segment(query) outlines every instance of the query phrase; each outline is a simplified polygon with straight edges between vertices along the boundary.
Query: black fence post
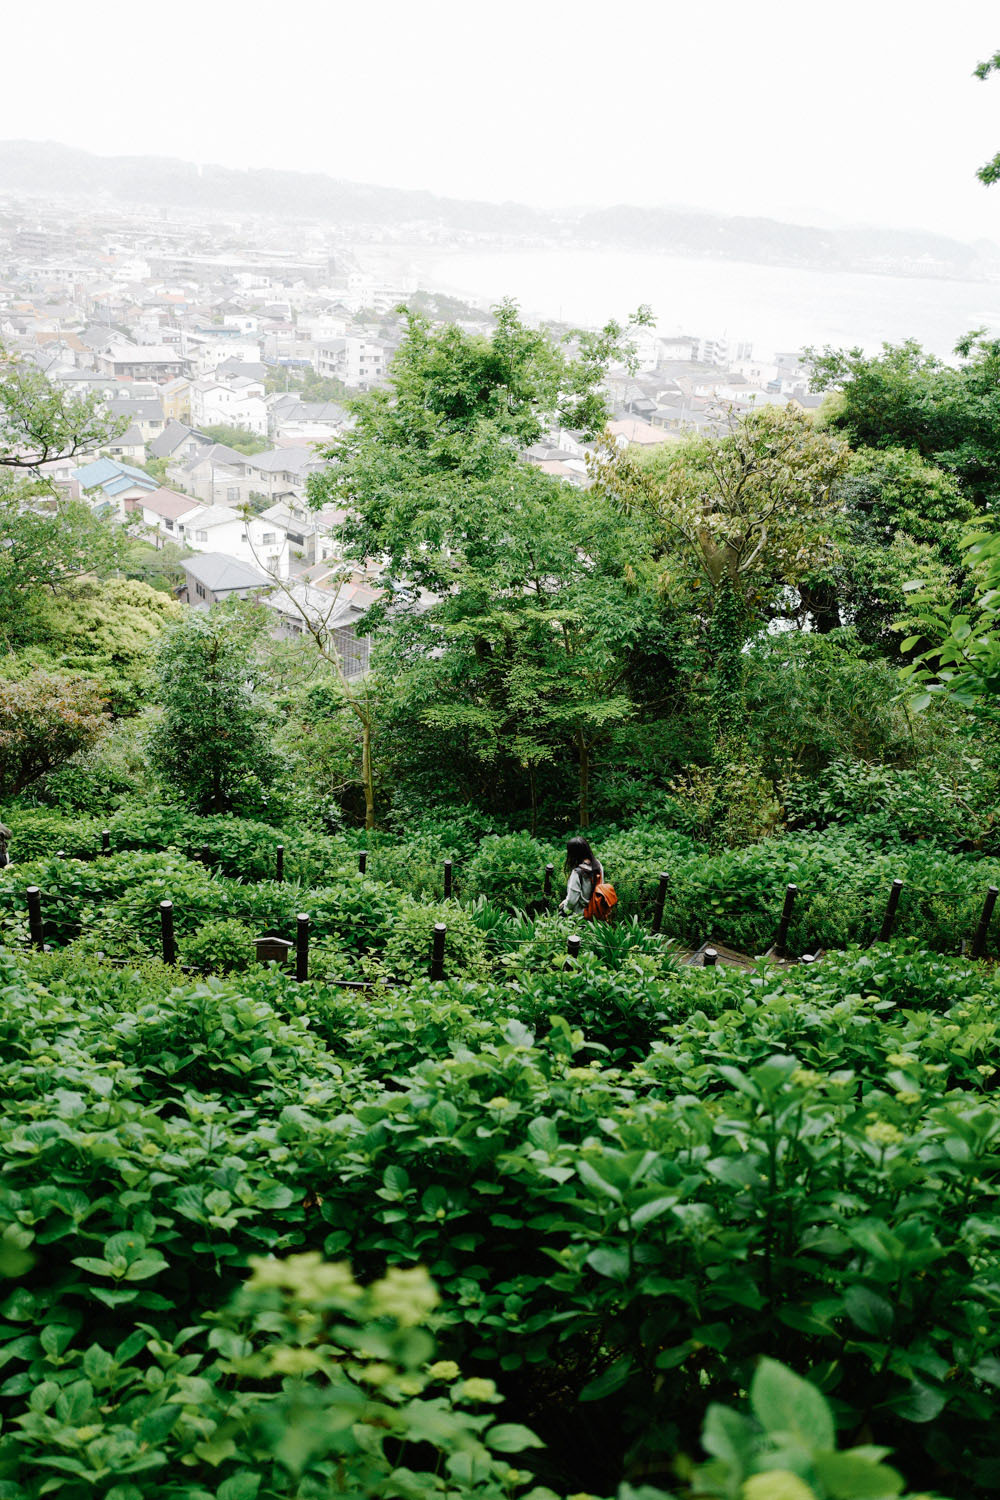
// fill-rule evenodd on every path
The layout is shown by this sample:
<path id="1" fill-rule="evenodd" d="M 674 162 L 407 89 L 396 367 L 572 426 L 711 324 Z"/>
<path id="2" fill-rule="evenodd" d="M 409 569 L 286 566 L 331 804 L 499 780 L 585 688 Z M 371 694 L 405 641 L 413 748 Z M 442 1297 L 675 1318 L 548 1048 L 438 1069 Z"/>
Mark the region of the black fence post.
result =
<path id="1" fill-rule="evenodd" d="M 101 834 L 101 855 L 108 855 L 110 851 L 110 830 L 104 829 Z"/>
<path id="2" fill-rule="evenodd" d="M 65 849 L 61 849 L 57 851 L 57 858 L 65 860 L 69 857 L 68 853 Z"/>
<path id="3" fill-rule="evenodd" d="M 208 845 L 202 845 L 200 853 L 200 859 L 202 863 L 206 868 L 210 865 L 212 857 L 210 849 Z"/>
<path id="4" fill-rule="evenodd" d="M 298 913 L 296 919 L 296 940 L 295 977 L 298 982 L 305 982 L 308 978 L 308 966 L 310 919 L 307 913 Z"/>
<path id="5" fill-rule="evenodd" d="M 276 881 L 281 884 L 284 880 L 284 847 L 281 843 L 276 846 L 276 862 L 275 866 L 276 876 Z"/>
<path id="6" fill-rule="evenodd" d="M 545 870 L 543 892 L 545 898 L 549 898 L 552 893 L 552 887 L 554 872 L 554 864 L 546 863 Z"/>
<path id="7" fill-rule="evenodd" d="M 431 981 L 439 981 L 444 979 L 444 959 L 446 936 L 446 924 L 436 922 L 433 929 L 433 936 L 430 975 Z"/>
<path id="8" fill-rule="evenodd" d="M 450 899 L 452 895 L 453 863 L 451 859 L 445 859 L 443 865 L 443 893 L 444 899 Z"/>
<path id="9" fill-rule="evenodd" d="M 998 894 L 998 887 L 990 885 L 988 889 L 980 918 L 971 946 L 971 957 L 975 959 L 982 958 L 985 954 L 988 929 Z"/>
<path id="10" fill-rule="evenodd" d="M 651 931 L 654 935 L 661 933 L 665 900 L 670 878 L 668 872 L 661 872 L 659 876 Z"/>
<path id="11" fill-rule="evenodd" d="M 28 886 L 25 892 L 28 908 L 29 931 L 31 944 L 40 951 L 44 949 L 44 937 L 40 888 L 36 886 Z"/>
<path id="12" fill-rule="evenodd" d="M 703 957 L 703 965 L 706 967 L 712 967 L 718 965 L 718 953 L 716 949 L 710 947 L 705 949 Z"/>
<path id="13" fill-rule="evenodd" d="M 779 952 L 783 952 L 786 948 L 790 923 L 795 900 L 797 893 L 797 884 L 787 884 L 784 901 L 774 946 Z"/>
<path id="14" fill-rule="evenodd" d="M 172 965 L 176 963 L 176 951 L 173 904 L 171 900 L 163 900 L 160 904 L 161 943 L 162 959 L 165 964 Z"/>
<path id="15" fill-rule="evenodd" d="M 582 939 L 580 935 L 570 935 L 567 940 L 567 961 L 563 968 L 569 968 L 578 958 L 581 946 Z"/>
<path id="16" fill-rule="evenodd" d="M 887 902 L 879 935 L 878 942 L 886 942 L 891 938 L 903 883 L 901 879 L 897 878 L 893 880 Z"/>
<path id="17" fill-rule="evenodd" d="M 368 852 L 365 850 L 361 850 L 358 856 L 358 873 L 365 876 L 367 869 Z"/>

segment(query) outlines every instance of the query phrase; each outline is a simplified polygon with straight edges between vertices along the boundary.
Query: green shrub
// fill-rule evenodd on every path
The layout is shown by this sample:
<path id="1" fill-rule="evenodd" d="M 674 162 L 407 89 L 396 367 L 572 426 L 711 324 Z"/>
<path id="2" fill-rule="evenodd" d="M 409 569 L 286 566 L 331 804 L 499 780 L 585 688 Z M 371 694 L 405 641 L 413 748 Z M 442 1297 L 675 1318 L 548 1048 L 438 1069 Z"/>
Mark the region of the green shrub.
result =
<path id="1" fill-rule="evenodd" d="M 454 901 L 432 904 L 422 904 L 403 896 L 380 955 L 369 964 L 369 972 L 386 975 L 396 981 L 410 980 L 429 973 L 434 927 L 443 922 L 447 927 L 444 972 L 449 977 L 484 977 L 488 970 L 485 940 L 470 914 Z"/>
<path id="2" fill-rule="evenodd" d="M 230 918 L 207 923 L 184 940 L 180 957 L 185 964 L 215 974 L 226 974 L 244 970 L 256 961 L 253 943 L 254 931 L 245 924 Z"/>
<path id="3" fill-rule="evenodd" d="M 527 834 L 508 834 L 484 838 L 466 871 L 463 890 L 467 896 L 474 898 L 482 896 L 497 906 L 511 910 L 520 910 L 541 899 L 543 894 L 545 865 L 550 862 L 556 864 L 556 883 L 562 879 L 562 857 L 551 847 L 542 845 Z"/>

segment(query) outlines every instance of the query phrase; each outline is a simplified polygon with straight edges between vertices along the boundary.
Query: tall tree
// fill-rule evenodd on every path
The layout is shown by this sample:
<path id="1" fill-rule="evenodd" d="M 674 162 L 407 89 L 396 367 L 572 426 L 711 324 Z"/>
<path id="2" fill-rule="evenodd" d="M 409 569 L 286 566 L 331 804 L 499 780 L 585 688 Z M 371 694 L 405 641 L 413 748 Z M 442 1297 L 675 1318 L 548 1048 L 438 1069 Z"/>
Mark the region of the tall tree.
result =
<path id="1" fill-rule="evenodd" d="M 763 625 L 782 590 L 797 583 L 831 546 L 831 521 L 837 506 L 833 485 L 848 461 L 846 444 L 816 430 L 808 416 L 791 408 L 764 407 L 732 421 L 728 433 L 664 445 L 638 460 L 628 451 L 606 443 L 594 469 L 602 490 L 627 513 L 641 514 L 656 533 L 662 588 L 678 602 L 684 597 L 701 622 L 718 686 L 716 716 L 720 733 L 731 736 L 743 732 L 743 645 Z"/>
<path id="2" fill-rule="evenodd" d="M 164 714 L 150 735 L 147 749 L 153 769 L 199 813 L 241 811 L 258 800 L 260 790 L 271 785 L 277 773 L 277 762 L 272 745 L 269 707 L 257 687 L 261 664 L 261 640 L 266 623 L 262 607 L 236 600 L 204 612 L 191 610 L 165 638 L 158 654 L 159 692 Z"/>
<path id="3" fill-rule="evenodd" d="M 959 480 L 964 495 L 980 509 L 991 508 L 1000 494 L 1000 341 L 986 337 L 983 330 L 975 330 L 957 341 L 955 352 L 961 362 L 956 367 L 945 363 L 910 339 L 899 345 L 883 344 L 881 354 L 872 357 L 859 348 L 808 350 L 814 389 L 835 391 L 822 415 L 828 428 L 845 436 L 853 447 L 883 450 L 902 447 L 913 451 Z"/>
<path id="4" fill-rule="evenodd" d="M 453 325 L 438 329 L 411 312 L 388 386 L 352 404 L 356 425 L 326 449 L 330 467 L 310 480 L 313 503 L 340 503 L 349 513 L 340 535 L 349 556 L 383 562 L 381 598 L 370 619 L 382 642 L 381 660 L 425 666 L 412 677 L 425 723 L 474 737 L 486 757 L 513 756 L 529 770 L 554 753 L 555 725 L 550 692 L 525 693 L 532 671 L 555 684 L 551 666 L 554 643 L 562 642 L 561 681 L 575 683 L 575 711 L 562 717 L 562 746 L 573 745 L 581 768 L 581 820 L 588 817 L 589 762 L 596 738 L 628 709 L 597 670 L 599 629 L 607 629 L 607 616 L 581 599 L 589 582 L 615 572 L 623 580 L 620 527 L 589 498 L 524 463 L 521 453 L 557 421 L 592 434 L 608 415 L 599 388 L 609 358 L 627 355 L 627 329 L 611 323 L 600 334 L 578 335 L 573 355 L 521 321 L 513 303 L 496 308 L 496 327 L 490 336 L 469 335 Z"/>

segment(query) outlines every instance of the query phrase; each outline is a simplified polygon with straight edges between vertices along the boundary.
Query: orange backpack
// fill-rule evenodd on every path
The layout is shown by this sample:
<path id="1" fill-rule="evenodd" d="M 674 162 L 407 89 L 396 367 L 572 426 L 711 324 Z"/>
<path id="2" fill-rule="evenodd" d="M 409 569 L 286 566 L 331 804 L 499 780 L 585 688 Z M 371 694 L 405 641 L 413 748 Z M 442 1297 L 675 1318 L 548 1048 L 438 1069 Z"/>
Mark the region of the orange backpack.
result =
<path id="1" fill-rule="evenodd" d="M 585 920 L 609 921 L 618 902 L 618 898 L 613 886 L 603 878 L 596 883 L 583 914 Z"/>

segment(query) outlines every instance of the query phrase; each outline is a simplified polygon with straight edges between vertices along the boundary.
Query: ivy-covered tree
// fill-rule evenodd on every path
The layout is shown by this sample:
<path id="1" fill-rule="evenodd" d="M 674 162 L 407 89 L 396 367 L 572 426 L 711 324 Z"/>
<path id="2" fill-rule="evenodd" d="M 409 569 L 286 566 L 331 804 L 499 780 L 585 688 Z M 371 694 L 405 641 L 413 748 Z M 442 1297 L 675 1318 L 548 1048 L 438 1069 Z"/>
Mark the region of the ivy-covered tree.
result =
<path id="1" fill-rule="evenodd" d="M 265 621 L 262 607 L 235 600 L 205 612 L 190 610 L 162 642 L 157 661 L 162 718 L 150 734 L 146 752 L 157 775 L 197 812 L 209 814 L 254 809 L 277 775 L 278 763 L 272 744 L 269 706 L 258 688 Z"/>

